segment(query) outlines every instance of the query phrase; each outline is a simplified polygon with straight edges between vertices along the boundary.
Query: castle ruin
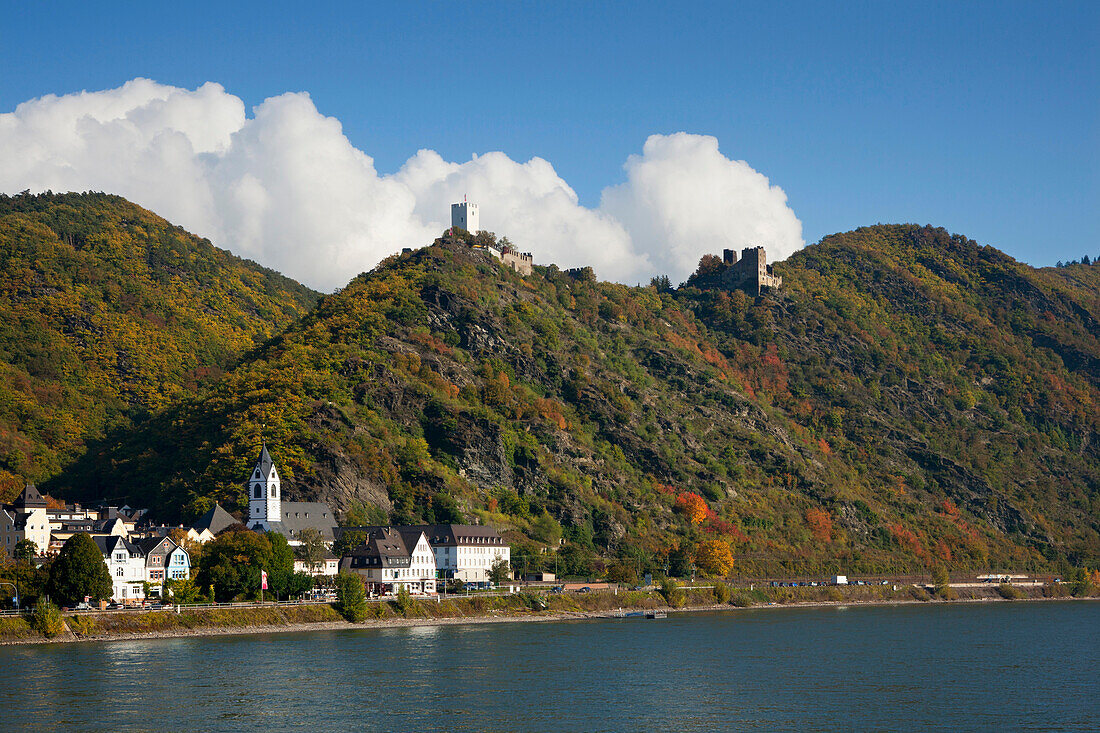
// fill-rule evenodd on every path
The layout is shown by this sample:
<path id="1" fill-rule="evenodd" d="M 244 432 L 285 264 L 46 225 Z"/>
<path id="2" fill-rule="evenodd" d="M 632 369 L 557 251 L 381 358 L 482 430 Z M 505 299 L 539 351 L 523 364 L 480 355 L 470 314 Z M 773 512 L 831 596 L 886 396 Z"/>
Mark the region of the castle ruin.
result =
<path id="1" fill-rule="evenodd" d="M 725 267 L 719 278 L 722 285 L 730 289 L 742 289 L 759 296 L 765 288 L 779 288 L 782 284 L 782 277 L 775 275 L 771 265 L 767 264 L 766 252 L 763 246 L 743 248 L 739 259 L 735 249 L 723 249 L 723 263 Z"/>

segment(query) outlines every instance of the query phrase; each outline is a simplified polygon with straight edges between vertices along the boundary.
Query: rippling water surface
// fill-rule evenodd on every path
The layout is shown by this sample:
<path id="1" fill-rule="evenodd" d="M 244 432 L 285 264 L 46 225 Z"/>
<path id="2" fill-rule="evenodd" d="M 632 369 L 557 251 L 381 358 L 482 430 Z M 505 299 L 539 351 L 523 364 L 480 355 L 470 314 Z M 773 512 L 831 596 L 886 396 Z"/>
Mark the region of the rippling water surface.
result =
<path id="1" fill-rule="evenodd" d="M 1099 729 L 1100 602 L 1067 602 L 874 608 L 765 609 L 644 619 L 499 624 L 96 643 L 0 647 L 0 730 L 124 730 L 235 731 L 326 730 L 701 731 L 739 729 L 859 730 L 988 729 L 1094 730 Z"/>

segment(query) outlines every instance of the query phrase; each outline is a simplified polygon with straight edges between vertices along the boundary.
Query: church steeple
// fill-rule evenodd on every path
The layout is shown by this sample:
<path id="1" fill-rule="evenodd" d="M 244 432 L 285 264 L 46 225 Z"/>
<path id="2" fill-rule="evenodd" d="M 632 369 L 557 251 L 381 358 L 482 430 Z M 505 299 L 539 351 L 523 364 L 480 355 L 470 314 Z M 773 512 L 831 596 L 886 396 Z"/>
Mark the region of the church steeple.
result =
<path id="1" fill-rule="evenodd" d="M 266 441 L 262 440 L 260 453 L 249 480 L 249 506 L 248 527 L 269 530 L 273 524 L 280 521 L 281 513 L 281 489 L 279 476 L 273 460 L 266 446 Z"/>

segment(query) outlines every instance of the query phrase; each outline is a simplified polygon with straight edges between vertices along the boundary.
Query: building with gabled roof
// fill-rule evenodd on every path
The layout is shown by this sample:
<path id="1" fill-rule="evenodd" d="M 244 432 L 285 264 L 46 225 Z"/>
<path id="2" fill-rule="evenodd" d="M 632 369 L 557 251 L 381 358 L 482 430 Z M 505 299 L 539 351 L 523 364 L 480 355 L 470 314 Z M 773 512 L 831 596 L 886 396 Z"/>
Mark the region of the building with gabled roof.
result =
<path id="1" fill-rule="evenodd" d="M 216 535 L 232 526 L 241 523 L 236 518 L 216 503 L 213 507 L 191 525 L 188 531 L 188 538 L 196 542 L 205 543 L 214 539 Z"/>
<path id="2" fill-rule="evenodd" d="M 144 586 L 146 579 L 145 557 L 141 549 L 124 537 L 113 535 L 97 535 L 92 538 L 102 554 L 112 580 L 114 601 L 125 604 L 145 599 Z"/>
<path id="3" fill-rule="evenodd" d="M 434 594 L 436 590 L 436 570 L 434 553 L 423 531 L 410 527 L 395 527 L 369 526 L 343 529 L 364 534 L 366 540 L 340 560 L 340 568 L 362 575 L 371 592 L 379 595 L 397 592 L 403 585 L 413 594 Z"/>
<path id="4" fill-rule="evenodd" d="M 47 509 L 47 502 L 34 485 L 28 483 L 12 505 L 0 507 L 0 550 L 9 557 L 13 555 L 14 548 L 21 540 L 29 540 L 35 543 L 39 554 L 44 554 L 49 550 L 51 529 Z"/>
<path id="5" fill-rule="evenodd" d="M 134 542 L 144 556 L 145 563 L 146 581 L 151 584 L 160 587 L 168 580 L 186 579 L 190 577 L 190 556 L 186 551 L 167 536 L 146 538 Z"/>
<path id="6" fill-rule="evenodd" d="M 301 531 L 308 528 L 317 529 L 326 543 L 331 544 L 334 540 L 334 529 L 337 524 L 334 514 L 326 504 L 319 502 L 290 502 L 282 500 L 279 472 L 264 441 L 260 453 L 249 480 L 249 510 L 246 524 L 248 529 L 277 532 L 283 535 L 291 546 L 299 546 Z"/>
<path id="7" fill-rule="evenodd" d="M 412 529 L 423 531 L 434 552 L 436 566 L 441 578 L 462 580 L 467 583 L 484 584 L 489 582 L 489 571 L 496 562 L 502 560 L 510 564 L 510 547 L 495 529 L 482 525 L 439 524 L 435 525 L 414 525 Z"/>

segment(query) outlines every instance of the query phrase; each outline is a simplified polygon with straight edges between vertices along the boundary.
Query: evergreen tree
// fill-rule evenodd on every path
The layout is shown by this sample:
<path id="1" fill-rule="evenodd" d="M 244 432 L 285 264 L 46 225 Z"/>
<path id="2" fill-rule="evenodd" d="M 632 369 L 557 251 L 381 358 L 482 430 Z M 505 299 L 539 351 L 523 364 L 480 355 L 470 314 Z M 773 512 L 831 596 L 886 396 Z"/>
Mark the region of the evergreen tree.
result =
<path id="1" fill-rule="evenodd" d="M 72 605 L 88 596 L 95 600 L 103 600 L 111 598 L 113 591 L 112 579 L 99 549 L 92 537 L 86 533 L 77 533 L 67 540 L 51 567 L 45 591 L 51 598 L 64 605 Z"/>

